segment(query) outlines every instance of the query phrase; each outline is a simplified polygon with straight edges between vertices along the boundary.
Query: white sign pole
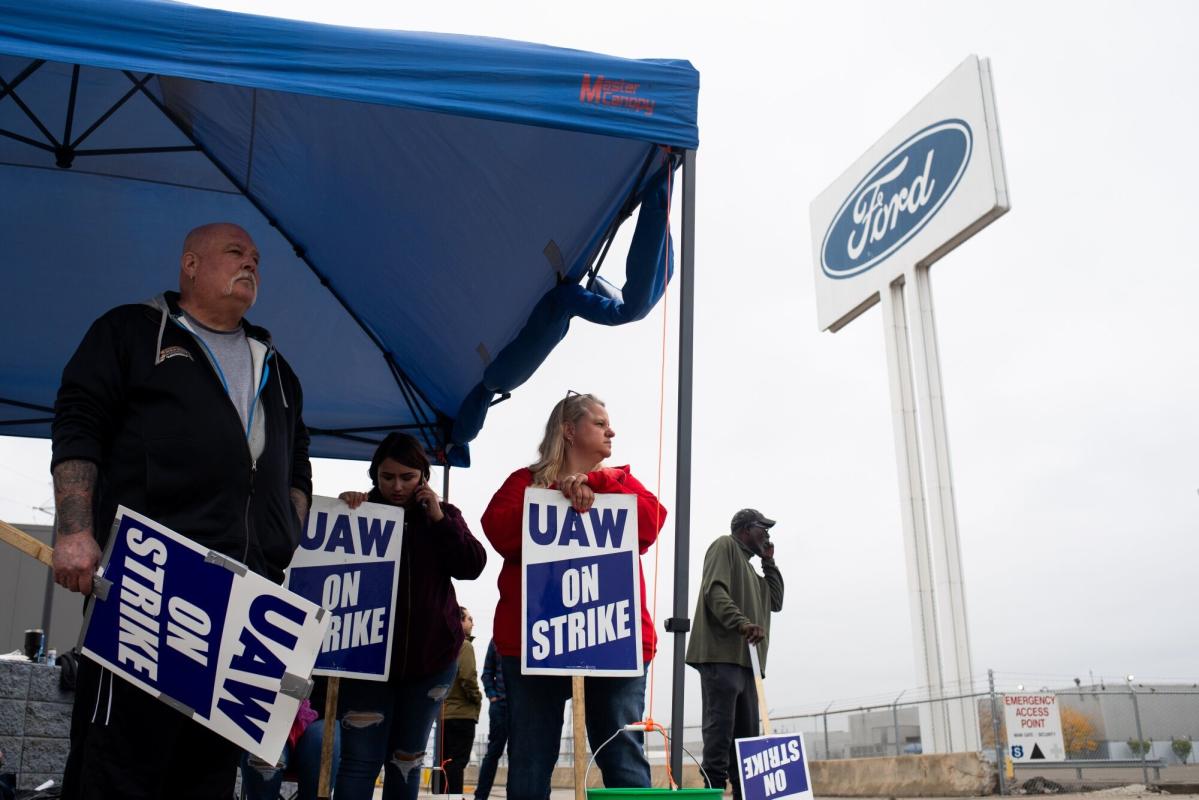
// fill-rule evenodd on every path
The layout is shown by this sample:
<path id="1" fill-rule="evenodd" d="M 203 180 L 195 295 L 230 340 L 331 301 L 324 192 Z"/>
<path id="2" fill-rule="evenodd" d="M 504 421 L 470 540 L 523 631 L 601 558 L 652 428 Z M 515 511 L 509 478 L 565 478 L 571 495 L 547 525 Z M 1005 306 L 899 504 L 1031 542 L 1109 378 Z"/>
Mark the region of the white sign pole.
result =
<path id="1" fill-rule="evenodd" d="M 928 267 L 917 267 L 914 271 L 913 289 L 919 313 L 918 321 L 912 328 L 912 344 L 921 435 L 921 450 L 924 460 L 929 530 L 933 552 L 942 633 L 943 678 L 950 695 L 970 694 L 973 690 L 972 666 L 957 520 L 950 463 L 939 357 Z M 945 704 L 949 719 L 950 741 L 957 751 L 977 751 L 981 745 L 976 703 L 970 698 L 949 701 Z"/>
<path id="2" fill-rule="evenodd" d="M 909 609 L 918 680 L 922 680 L 933 699 L 944 695 L 932 560 L 930 556 L 918 435 L 915 395 L 913 388 L 907 314 L 902 277 L 881 293 L 891 398 L 905 556 L 908 577 Z M 918 706 L 922 740 L 926 752 L 946 752 L 948 748 L 948 718 L 944 704 L 925 703 Z"/>
<path id="3" fill-rule="evenodd" d="M 944 700 L 972 692 L 973 680 L 959 542 L 928 270 L 932 264 L 1007 211 L 1009 206 L 989 62 L 971 55 L 812 204 L 813 247 L 819 328 L 837 332 L 875 303 L 882 301 L 909 588 L 909 605 L 918 672 L 936 703 L 920 711 L 924 752 L 977 751 L 980 743 L 976 708 L 969 699 Z"/>

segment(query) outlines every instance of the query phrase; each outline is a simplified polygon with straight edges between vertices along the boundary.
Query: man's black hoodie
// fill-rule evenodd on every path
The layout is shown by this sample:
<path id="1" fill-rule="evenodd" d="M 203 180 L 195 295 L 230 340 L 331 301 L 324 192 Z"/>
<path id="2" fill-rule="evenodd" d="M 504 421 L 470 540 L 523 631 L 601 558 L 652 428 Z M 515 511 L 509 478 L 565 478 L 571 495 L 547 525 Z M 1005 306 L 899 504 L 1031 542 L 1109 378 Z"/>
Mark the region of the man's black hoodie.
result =
<path id="1" fill-rule="evenodd" d="M 176 292 L 169 292 L 147 303 L 119 306 L 95 321 L 65 368 L 55 407 L 52 468 L 65 460 L 82 459 L 98 465 L 94 534 L 103 549 L 118 505 L 125 505 L 209 548 L 241 561 L 254 571 L 279 583 L 299 540 L 301 524 L 289 494 L 293 487 L 311 498 L 311 468 L 308 455 L 309 437 L 302 419 L 302 394 L 299 381 L 286 361 L 274 350 L 266 330 L 241 322 L 255 354 L 257 384 L 249 435 L 204 344 L 184 326 Z"/>

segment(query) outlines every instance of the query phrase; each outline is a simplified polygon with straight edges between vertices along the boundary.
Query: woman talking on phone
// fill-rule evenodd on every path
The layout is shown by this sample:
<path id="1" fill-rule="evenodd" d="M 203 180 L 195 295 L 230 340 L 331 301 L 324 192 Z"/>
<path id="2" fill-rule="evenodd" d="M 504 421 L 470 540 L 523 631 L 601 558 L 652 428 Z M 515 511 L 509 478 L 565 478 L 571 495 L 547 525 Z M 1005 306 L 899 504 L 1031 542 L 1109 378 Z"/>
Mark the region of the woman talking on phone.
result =
<path id="1" fill-rule="evenodd" d="M 367 493 L 348 491 L 339 497 L 353 509 L 366 501 L 404 507 L 405 518 L 389 679 L 385 681 L 343 680 L 340 688 L 341 754 L 335 793 L 339 800 L 371 799 L 380 767 L 385 768 L 384 800 L 411 800 L 418 795 L 422 760 L 437 711 L 456 674 L 459 654 L 464 637 L 459 606 L 451 579 L 472 580 L 478 577 L 487 561 L 484 547 L 471 533 L 458 508 L 441 500 L 429 485 L 430 463 L 420 443 L 408 434 L 392 433 L 377 447 L 368 472 L 374 487 Z"/>
<path id="2" fill-rule="evenodd" d="M 594 395 L 571 393 L 551 411 L 535 464 L 514 471 L 495 494 L 482 518 L 484 533 L 504 561 L 498 582 L 500 594 L 494 621 L 494 643 L 499 654 L 510 708 L 508 800 L 545 800 L 558 754 L 566 701 L 571 695 L 571 678 L 564 676 L 527 676 L 521 674 L 521 552 L 524 494 L 527 487 L 559 489 L 579 513 L 589 510 L 597 493 L 636 494 L 639 551 L 644 554 L 656 540 L 667 513 L 655 496 L 632 475 L 629 466 L 607 467 L 603 462 L 611 456 L 613 432 L 605 405 Z M 637 677 L 587 677 L 585 684 L 588 739 L 593 752 L 624 726 L 643 719 L 646 680 L 644 671 Z M 641 735 L 623 731 L 599 751 L 595 758 L 607 788 L 650 786 L 650 768 L 642 748 Z M 645 602 L 645 580 L 641 579 L 642 652 L 646 666 L 655 654 L 656 634 Z"/>

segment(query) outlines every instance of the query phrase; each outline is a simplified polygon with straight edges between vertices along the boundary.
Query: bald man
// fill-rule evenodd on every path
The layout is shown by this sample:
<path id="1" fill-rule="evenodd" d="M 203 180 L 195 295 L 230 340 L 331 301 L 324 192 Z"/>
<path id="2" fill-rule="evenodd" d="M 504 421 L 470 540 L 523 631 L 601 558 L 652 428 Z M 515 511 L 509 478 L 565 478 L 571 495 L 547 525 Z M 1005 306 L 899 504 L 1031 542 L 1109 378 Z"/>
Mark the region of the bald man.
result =
<path id="1" fill-rule="evenodd" d="M 243 319 L 257 298 L 261 280 L 258 249 L 247 232 L 234 224 L 216 223 L 189 232 L 180 258 L 179 293 L 167 292 L 149 301 L 114 308 L 95 321 L 65 368 L 55 406 L 52 468 L 57 509 L 53 574 L 60 585 L 87 595 L 118 505 L 129 507 L 279 583 L 296 547 L 311 498 L 311 470 L 300 383 L 265 331 Z M 239 753 L 228 742 L 84 657 L 80 663 L 64 798 L 231 798 Z"/>

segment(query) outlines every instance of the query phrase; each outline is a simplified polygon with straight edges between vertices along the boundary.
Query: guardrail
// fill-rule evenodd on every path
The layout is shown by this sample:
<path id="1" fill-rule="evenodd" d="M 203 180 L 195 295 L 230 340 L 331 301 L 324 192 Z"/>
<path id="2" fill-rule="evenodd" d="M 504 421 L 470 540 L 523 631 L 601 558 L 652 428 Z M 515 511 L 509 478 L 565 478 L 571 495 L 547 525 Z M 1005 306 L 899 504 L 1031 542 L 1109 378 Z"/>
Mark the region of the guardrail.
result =
<path id="1" fill-rule="evenodd" d="M 1163 765 L 1162 759 L 1070 759 L 1063 761 L 1050 761 L 1022 762 L 1014 765 L 1016 769 L 1075 769 L 1077 778 L 1082 781 L 1082 769 L 1127 768 L 1135 769 L 1146 768 L 1152 768 L 1155 780 L 1161 782 L 1160 769 Z"/>

